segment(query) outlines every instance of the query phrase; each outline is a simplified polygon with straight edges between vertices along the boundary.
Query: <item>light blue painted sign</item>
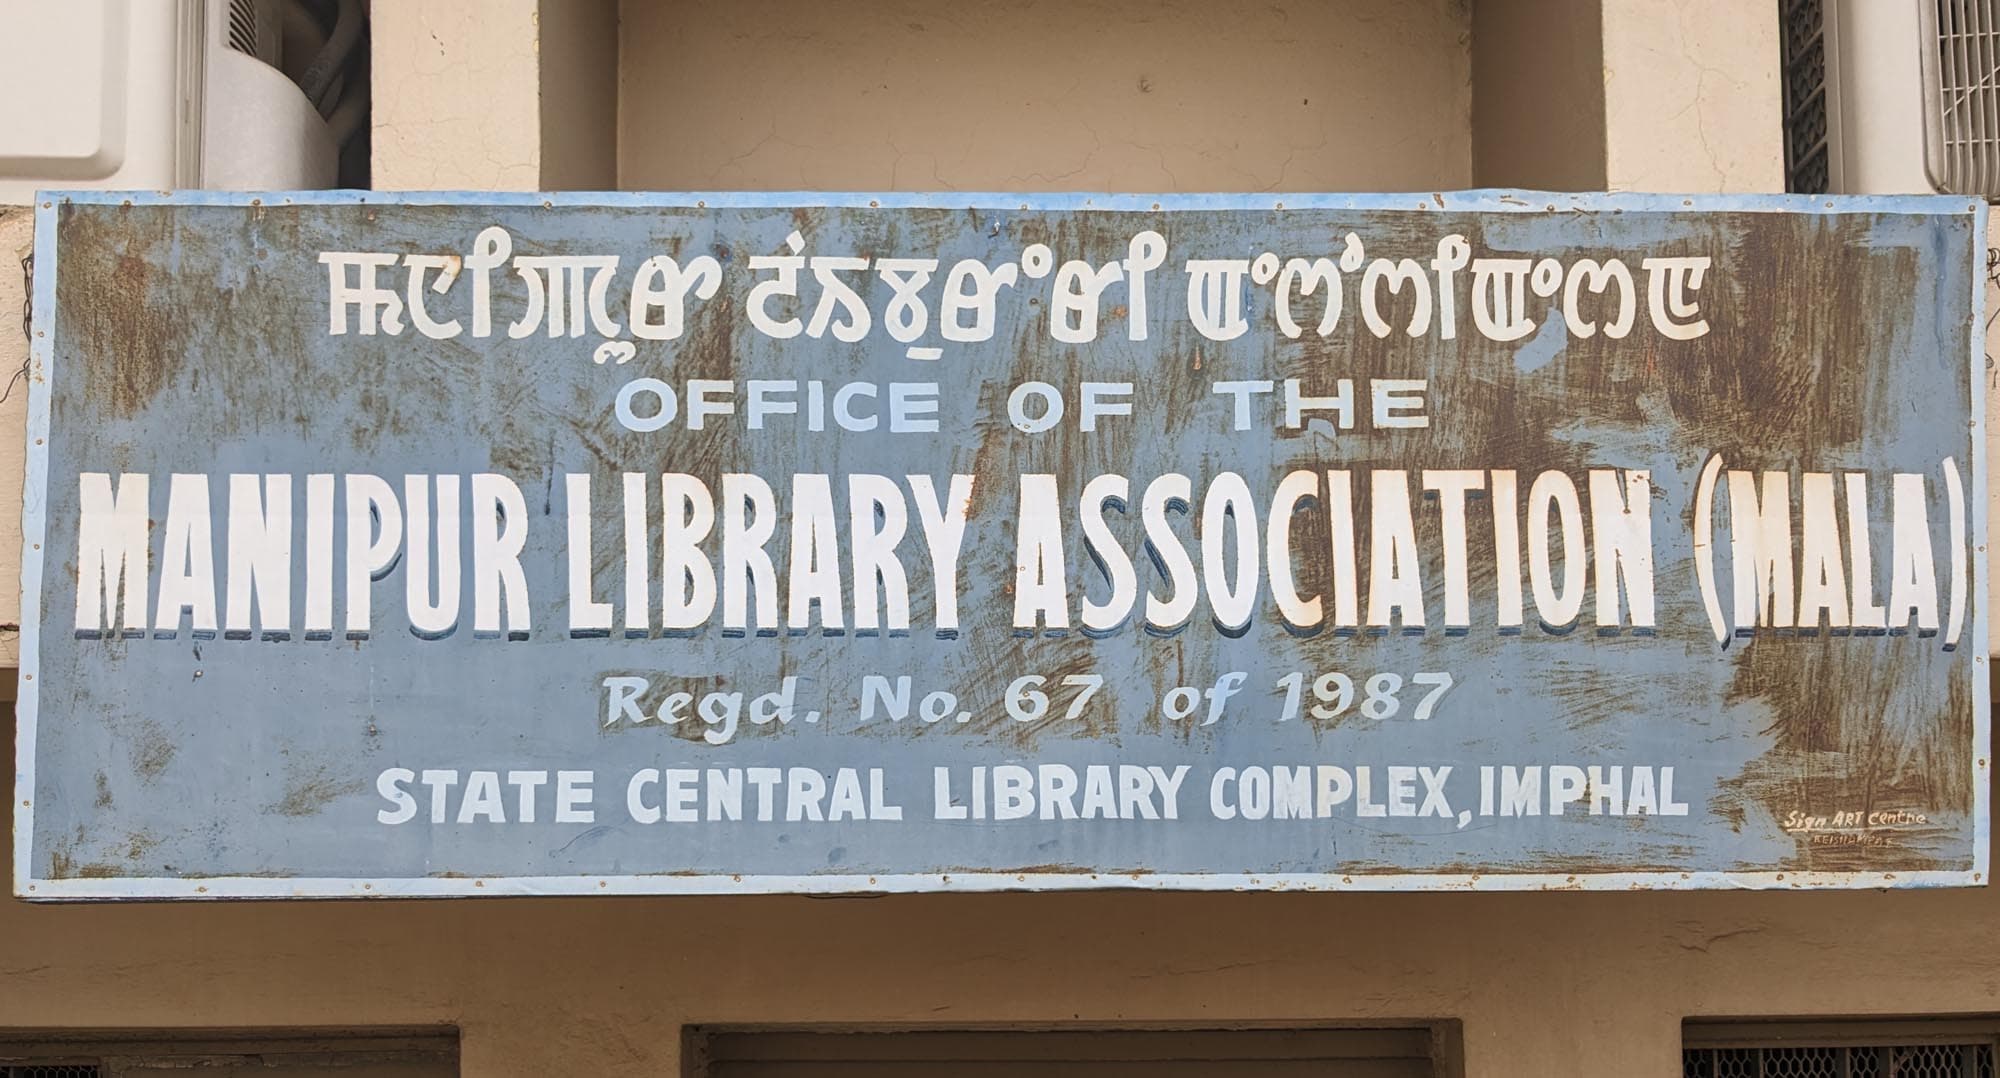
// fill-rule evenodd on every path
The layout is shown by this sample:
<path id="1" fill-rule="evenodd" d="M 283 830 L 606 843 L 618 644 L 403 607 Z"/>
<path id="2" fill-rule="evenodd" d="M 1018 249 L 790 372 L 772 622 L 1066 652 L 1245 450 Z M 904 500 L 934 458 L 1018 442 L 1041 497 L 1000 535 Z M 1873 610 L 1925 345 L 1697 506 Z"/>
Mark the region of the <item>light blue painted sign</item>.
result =
<path id="1" fill-rule="evenodd" d="M 1422 196 L 44 195 L 38 214 L 14 880 L 26 898 L 1166 888 L 1866 887 L 1984 883 L 1988 780 L 1980 299 L 1985 207 L 1954 199 L 1675 198 L 1491 193 Z"/>

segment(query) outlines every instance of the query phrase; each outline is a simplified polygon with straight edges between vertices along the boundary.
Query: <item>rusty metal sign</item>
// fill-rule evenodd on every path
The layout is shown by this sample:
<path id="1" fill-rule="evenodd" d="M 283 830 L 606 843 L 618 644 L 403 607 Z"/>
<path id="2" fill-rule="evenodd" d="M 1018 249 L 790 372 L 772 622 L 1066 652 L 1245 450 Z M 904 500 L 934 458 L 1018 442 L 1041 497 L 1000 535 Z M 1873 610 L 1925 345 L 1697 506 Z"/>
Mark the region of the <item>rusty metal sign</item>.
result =
<path id="1" fill-rule="evenodd" d="M 25 898 L 78 898 L 1155 888 L 1869 887 L 1984 883 L 1989 782 L 1980 298 L 1985 207 L 1959 200 L 1476 194 L 1442 196 L 126 195 L 50 194 L 39 203 L 14 880 Z"/>

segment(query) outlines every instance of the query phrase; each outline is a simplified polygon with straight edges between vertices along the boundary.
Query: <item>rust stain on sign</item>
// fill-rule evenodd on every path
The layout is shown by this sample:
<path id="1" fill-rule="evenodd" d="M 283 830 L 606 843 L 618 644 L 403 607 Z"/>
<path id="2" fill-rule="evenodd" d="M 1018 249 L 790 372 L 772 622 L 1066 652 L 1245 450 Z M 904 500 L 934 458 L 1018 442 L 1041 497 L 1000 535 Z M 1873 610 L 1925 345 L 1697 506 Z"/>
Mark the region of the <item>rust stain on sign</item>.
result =
<path id="1" fill-rule="evenodd" d="M 1884 886 L 1983 882 L 1987 812 L 1982 387 L 1973 335 L 1984 212 L 1949 199 L 1847 201 L 1441 193 L 1406 197 L 621 197 L 67 197 L 42 210 L 34 421 L 19 880 L 42 897 L 1091 887 L 1540 888 Z"/>

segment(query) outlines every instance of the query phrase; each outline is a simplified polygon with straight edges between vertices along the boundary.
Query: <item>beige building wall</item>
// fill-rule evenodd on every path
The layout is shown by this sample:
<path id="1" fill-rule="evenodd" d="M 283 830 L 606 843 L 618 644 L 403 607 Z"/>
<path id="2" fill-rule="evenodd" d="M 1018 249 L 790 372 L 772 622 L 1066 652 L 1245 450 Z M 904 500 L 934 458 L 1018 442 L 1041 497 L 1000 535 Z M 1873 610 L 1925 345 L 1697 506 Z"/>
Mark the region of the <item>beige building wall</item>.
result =
<path id="1" fill-rule="evenodd" d="M 1784 186 L 1778 6 L 1732 0 L 1518 0 L 1474 5 L 1472 39 L 1474 180 L 1479 186 L 1693 193 L 1782 191 Z"/>
<path id="2" fill-rule="evenodd" d="M 25 310 L 29 280 L 20 268 L 33 249 L 33 216 L 31 208 L 0 206 L 0 683 L 10 688 L 19 660 L 21 513 L 26 461 L 26 426 L 28 387 L 28 340 L 23 322 L 8 315 Z M 4 937 L 0 937 L 0 949 L 4 949 Z"/>
<path id="3" fill-rule="evenodd" d="M 1986 889 L 1908 893 L 1090 894 L 425 901 L 50 907 L 0 900 L 0 1029 L 459 1026 L 465 1075 L 674 1075 L 683 1023 L 1092 1024 L 1462 1020 L 1466 1074 L 1484 1077 L 1678 1076 L 1680 1022 L 1697 1016 L 1896 1015 L 2000 1011 L 2000 896 Z M 1592 35 L 1563 23 L 1564 44 L 1502 28 L 1520 54 L 1482 65 L 1474 33 L 1510 0 L 1482 0 L 1476 17 L 1454 0 L 1253 4 L 631 3 L 621 11 L 616 175 L 621 186 L 737 188 L 1237 189 L 1446 188 L 1477 181 L 1565 184 L 1604 171 L 1620 187 L 1755 190 L 1778 186 L 1775 116 L 1756 96 L 1773 87 L 1775 55 L 1756 39 L 1656 47 L 1632 29 L 1669 9 L 1731 23 L 1737 4 L 1608 4 L 1598 40 L 1609 130 L 1537 133 L 1529 116 L 1508 139 L 1491 139 L 1473 86 L 1590 86 Z M 547 105 L 599 87 L 522 85 L 522 70 L 600 77 L 587 43 L 551 62 L 544 34 L 553 0 L 377 0 L 377 177 L 382 186 L 526 187 L 584 178 L 606 146 Z M 1689 95 L 1645 104 L 1634 64 L 1646 79 Z M 1574 50 L 1560 72 L 1530 63 L 1542 47 Z M 1756 24 L 1769 4 L 1743 4 L 1742 18 Z"/>
<path id="4" fill-rule="evenodd" d="M 1043 0 L 979 3 L 890 0 L 862 4 L 783 0 L 751 4 L 720 0 L 627 0 L 622 9 L 619 182 L 626 189 L 1261 191 L 1456 189 L 1472 182 L 1470 16 L 1465 0 L 1345 0 L 1338 2 Z"/>
<path id="5" fill-rule="evenodd" d="M 538 51 L 540 6 L 536 0 L 398 0 L 371 4 L 371 89 L 372 185 L 380 190 L 533 190 L 543 186 Z"/>
<path id="6" fill-rule="evenodd" d="M 1482 3 L 1473 8 L 1473 179 L 1479 186 L 1564 190 L 1600 190 L 1606 187 L 1605 73 L 1601 0 L 1545 0 L 1534 5 L 1539 17 L 1523 18 L 1519 4 Z"/>
<path id="7" fill-rule="evenodd" d="M 1601 18 L 1607 187 L 1613 189 L 1681 192 L 1782 191 L 1784 186 L 1778 4 L 1737 0 L 1603 0 Z"/>
<path id="8" fill-rule="evenodd" d="M 0 1027 L 129 1028 L 458 1025 L 464 1075 L 676 1075 L 682 1023 L 884 1023 L 896 1025 L 1317 1023 L 1442 1017 L 1462 1020 L 1465 1073 L 1476 1078 L 1675 1078 L 1683 1018 L 1705 1016 L 1962 1014 L 2000 1011 L 2000 894 L 1984 890 L 1878 893 L 1172 894 L 1134 893 L 902 896 L 863 898 L 613 898 L 52 907 L 0 901 Z"/>
<path id="9" fill-rule="evenodd" d="M 539 126 L 540 186 L 546 190 L 610 190 L 618 188 L 615 144 L 618 112 L 619 0 L 539 0 L 536 24 L 539 97 L 537 120 Z"/>

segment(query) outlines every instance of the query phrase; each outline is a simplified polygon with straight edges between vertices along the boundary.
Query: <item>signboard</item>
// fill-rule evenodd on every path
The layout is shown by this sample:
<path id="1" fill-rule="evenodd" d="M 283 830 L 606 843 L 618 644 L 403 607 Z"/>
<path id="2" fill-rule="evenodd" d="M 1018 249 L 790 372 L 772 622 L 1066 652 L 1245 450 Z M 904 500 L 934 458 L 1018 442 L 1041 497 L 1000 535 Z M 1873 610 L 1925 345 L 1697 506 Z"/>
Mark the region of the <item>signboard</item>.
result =
<path id="1" fill-rule="evenodd" d="M 1979 294 L 1984 208 L 1951 198 L 1864 200 L 1509 194 L 1394 196 L 391 195 L 45 195 L 38 220 L 14 879 L 26 898 L 1163 888 L 1866 887 L 1984 883 L 1988 778 Z"/>

